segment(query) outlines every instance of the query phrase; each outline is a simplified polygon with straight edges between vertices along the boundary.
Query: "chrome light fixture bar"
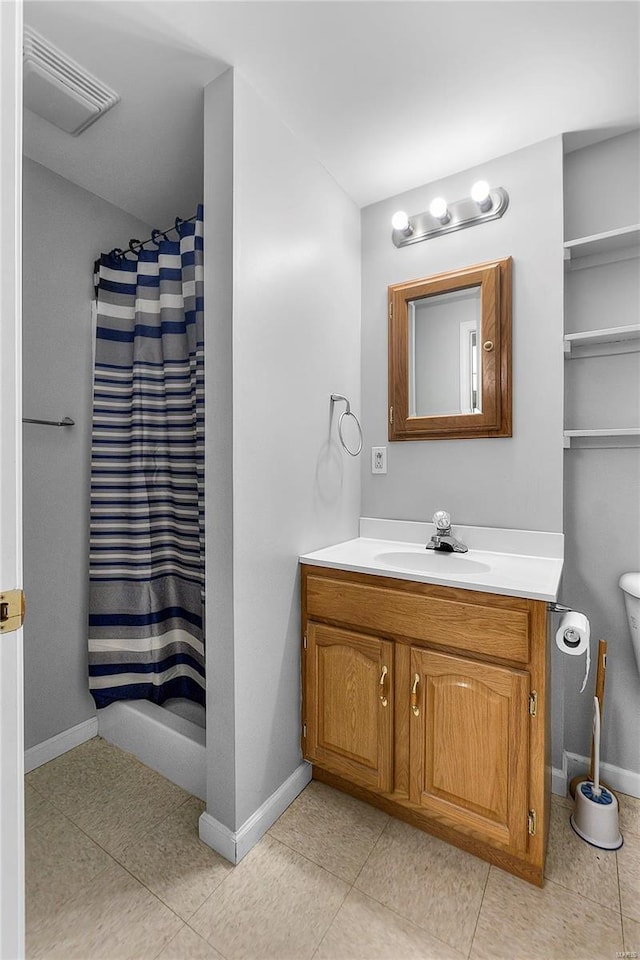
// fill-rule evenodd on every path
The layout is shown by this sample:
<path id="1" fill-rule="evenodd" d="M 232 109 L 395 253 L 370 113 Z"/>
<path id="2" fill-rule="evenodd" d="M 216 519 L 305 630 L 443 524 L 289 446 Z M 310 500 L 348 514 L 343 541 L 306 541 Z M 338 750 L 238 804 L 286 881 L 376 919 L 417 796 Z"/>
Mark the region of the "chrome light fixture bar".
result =
<path id="1" fill-rule="evenodd" d="M 487 191 L 477 191 L 475 183 L 472 192 L 483 199 L 477 200 L 470 196 L 448 204 L 441 198 L 435 198 L 440 202 L 435 212 L 442 214 L 436 217 L 429 211 L 400 219 L 399 212 L 393 218 L 392 241 L 397 248 L 493 220 L 501 218 L 508 208 L 509 198 L 507 191 L 503 187 L 492 188 Z M 406 226 L 402 229 L 396 228 L 395 224 L 404 223 L 406 218 Z M 445 208 L 441 212 L 440 208 L 443 203 Z"/>

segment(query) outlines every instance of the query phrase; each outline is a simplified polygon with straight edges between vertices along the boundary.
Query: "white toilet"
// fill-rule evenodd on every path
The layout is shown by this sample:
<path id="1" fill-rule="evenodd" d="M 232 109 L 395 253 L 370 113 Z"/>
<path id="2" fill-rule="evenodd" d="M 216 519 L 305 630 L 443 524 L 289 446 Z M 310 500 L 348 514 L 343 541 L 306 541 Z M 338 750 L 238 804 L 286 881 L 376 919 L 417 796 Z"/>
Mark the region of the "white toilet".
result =
<path id="1" fill-rule="evenodd" d="M 639 672 L 640 672 L 640 572 L 630 572 L 622 575 L 619 581 L 619 585 L 623 592 L 633 647 Z"/>

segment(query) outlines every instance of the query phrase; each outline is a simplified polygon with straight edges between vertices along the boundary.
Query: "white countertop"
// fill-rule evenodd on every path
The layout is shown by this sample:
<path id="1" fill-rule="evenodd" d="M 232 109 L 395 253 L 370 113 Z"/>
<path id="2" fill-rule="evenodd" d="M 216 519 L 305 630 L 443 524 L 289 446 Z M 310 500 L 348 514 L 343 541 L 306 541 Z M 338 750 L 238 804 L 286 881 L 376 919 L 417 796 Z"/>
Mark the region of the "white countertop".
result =
<path id="1" fill-rule="evenodd" d="M 470 547 L 467 553 L 457 554 L 426 550 L 425 546 L 435 528 L 432 524 L 362 519 L 360 531 L 378 536 L 363 536 L 302 555 L 300 561 L 307 564 L 376 575 L 546 601 L 557 600 L 563 565 L 563 535 L 533 531 L 502 531 L 492 528 L 452 526 L 452 533 Z M 486 544 L 495 547 L 508 545 L 510 550 L 479 549 Z M 394 539 L 400 533 L 407 539 Z"/>

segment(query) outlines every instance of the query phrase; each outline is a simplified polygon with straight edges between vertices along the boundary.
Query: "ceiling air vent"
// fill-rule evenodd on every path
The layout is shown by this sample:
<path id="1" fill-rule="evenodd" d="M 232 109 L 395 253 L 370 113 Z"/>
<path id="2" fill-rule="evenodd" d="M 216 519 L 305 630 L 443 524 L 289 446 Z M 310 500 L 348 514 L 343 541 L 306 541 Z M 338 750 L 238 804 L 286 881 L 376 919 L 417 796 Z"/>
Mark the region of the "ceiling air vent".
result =
<path id="1" fill-rule="evenodd" d="M 73 135 L 79 135 L 121 99 L 117 94 L 30 27 L 25 24 L 23 46 L 23 88 L 24 106 L 61 129 Z"/>

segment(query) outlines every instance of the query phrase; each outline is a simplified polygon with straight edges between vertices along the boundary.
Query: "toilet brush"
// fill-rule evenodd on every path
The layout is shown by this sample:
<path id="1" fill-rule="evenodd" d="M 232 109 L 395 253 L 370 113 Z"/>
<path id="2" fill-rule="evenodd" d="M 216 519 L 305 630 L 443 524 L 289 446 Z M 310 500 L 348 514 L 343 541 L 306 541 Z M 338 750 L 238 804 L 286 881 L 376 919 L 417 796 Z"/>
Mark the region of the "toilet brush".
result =
<path id="1" fill-rule="evenodd" d="M 604 699 L 606 672 L 607 648 L 607 640 L 600 639 L 598 647 L 598 655 L 596 672 L 595 695 L 598 698 L 601 714 L 604 708 Z M 572 799 L 575 797 L 577 788 L 579 783 L 589 780 L 593 781 L 594 777 L 594 740 L 592 740 L 589 772 L 576 775 L 571 780 L 569 786 L 569 793 Z M 611 790 L 607 783 L 601 784 Z"/>
<path id="2" fill-rule="evenodd" d="M 622 845 L 623 841 L 619 828 L 618 815 L 618 801 L 614 794 L 600 783 L 600 706 L 598 697 L 594 697 L 593 740 L 593 780 L 580 783 L 576 790 L 575 807 L 570 819 L 571 826 L 580 837 L 591 845 L 607 850 L 616 850 Z"/>

